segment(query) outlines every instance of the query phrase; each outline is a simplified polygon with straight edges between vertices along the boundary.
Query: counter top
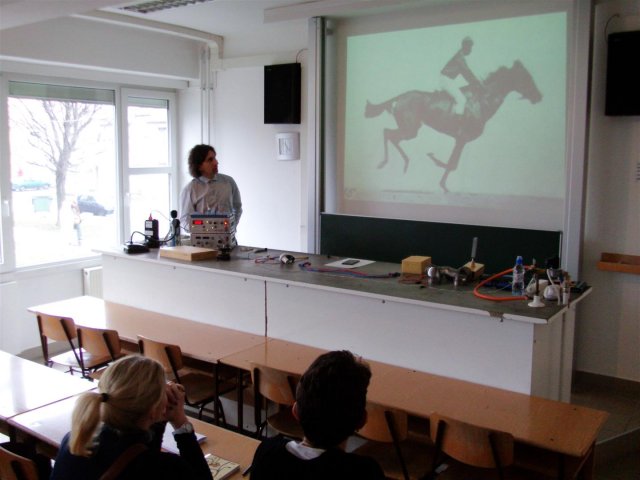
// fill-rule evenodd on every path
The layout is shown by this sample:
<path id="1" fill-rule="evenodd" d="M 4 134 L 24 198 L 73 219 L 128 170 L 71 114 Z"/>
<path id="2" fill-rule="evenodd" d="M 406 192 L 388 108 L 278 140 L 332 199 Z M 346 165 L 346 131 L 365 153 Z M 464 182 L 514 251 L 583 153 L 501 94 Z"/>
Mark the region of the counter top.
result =
<path id="1" fill-rule="evenodd" d="M 476 284 L 454 286 L 452 282 L 445 280 L 440 284 L 429 286 L 415 277 L 402 277 L 400 264 L 377 262 L 353 269 L 327 267 L 326 265 L 342 258 L 294 252 L 286 252 L 295 257 L 294 263 L 286 265 L 277 260 L 283 252 L 276 249 L 255 253 L 255 248 L 238 246 L 232 251 L 230 260 L 212 260 L 189 261 L 160 257 L 158 248 L 147 253 L 129 254 L 118 248 L 99 250 L 104 255 L 123 257 L 135 261 L 158 263 L 202 270 L 219 271 L 229 275 L 264 280 L 270 282 L 338 291 L 346 290 L 353 294 L 376 298 L 381 300 L 426 305 L 435 308 L 481 314 L 499 318 L 542 324 L 550 323 L 590 292 L 590 288 L 579 296 L 573 295 L 569 306 L 546 301 L 544 307 L 534 308 L 528 306 L 529 301 L 520 300 L 497 302 L 478 298 L 472 292 Z M 495 292 L 499 296 L 509 295 L 502 292 Z M 485 293 L 491 293 L 487 287 Z"/>

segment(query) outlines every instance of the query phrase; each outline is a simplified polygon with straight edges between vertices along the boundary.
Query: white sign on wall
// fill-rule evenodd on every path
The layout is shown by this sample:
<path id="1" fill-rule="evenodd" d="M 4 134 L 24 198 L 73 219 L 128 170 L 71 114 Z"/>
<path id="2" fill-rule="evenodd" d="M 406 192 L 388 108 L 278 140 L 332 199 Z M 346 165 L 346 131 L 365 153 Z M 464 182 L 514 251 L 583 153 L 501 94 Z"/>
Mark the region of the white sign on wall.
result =
<path id="1" fill-rule="evenodd" d="M 297 160 L 300 158 L 299 139 L 299 132 L 290 132 L 286 133 L 276 133 L 276 151 L 278 160 Z"/>

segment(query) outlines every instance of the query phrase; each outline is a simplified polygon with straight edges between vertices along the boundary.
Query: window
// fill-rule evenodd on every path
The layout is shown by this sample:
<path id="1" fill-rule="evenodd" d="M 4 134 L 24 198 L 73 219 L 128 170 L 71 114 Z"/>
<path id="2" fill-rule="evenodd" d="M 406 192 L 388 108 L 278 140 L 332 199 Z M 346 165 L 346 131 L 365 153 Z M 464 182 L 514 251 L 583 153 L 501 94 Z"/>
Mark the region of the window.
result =
<path id="1" fill-rule="evenodd" d="M 15 261 L 16 267 L 30 266 L 96 255 L 91 248 L 117 243 L 118 233 L 114 204 L 116 194 L 115 91 L 20 82 L 9 82 L 8 114 L 10 154 L 12 227 Z"/>
<path id="2" fill-rule="evenodd" d="M 9 146 L 2 149 L 2 172 L 10 178 L 10 182 L 3 181 L 3 205 L 2 244 L 0 248 L 2 269 L 7 270 L 81 259 L 96 255 L 95 249 L 112 247 L 130 238 L 132 231 L 144 231 L 144 221 L 150 214 L 161 221 L 160 232 L 168 231 L 169 207 L 176 194 L 176 177 L 172 137 L 174 97 L 170 94 L 114 88 L 92 88 L 10 80 L 3 85 L 8 133 L 3 133 Z M 144 241 L 143 237 L 134 237 L 134 241 Z M 121 97 L 120 107 L 116 100 L 120 93 Z"/>
<path id="3" fill-rule="evenodd" d="M 144 221 L 151 216 L 159 221 L 159 230 L 161 239 L 169 233 L 171 202 L 176 194 L 172 189 L 172 183 L 177 176 L 175 162 L 171 162 L 174 145 L 171 134 L 171 127 L 174 123 L 171 119 L 172 110 L 169 106 L 175 101 L 172 95 L 152 96 L 147 92 L 141 92 L 130 90 L 123 90 L 122 97 L 125 130 L 123 136 L 125 147 L 125 187 L 128 213 L 125 223 L 125 231 L 131 232 L 131 240 L 138 242 L 144 239 L 134 232 L 144 232 Z"/>

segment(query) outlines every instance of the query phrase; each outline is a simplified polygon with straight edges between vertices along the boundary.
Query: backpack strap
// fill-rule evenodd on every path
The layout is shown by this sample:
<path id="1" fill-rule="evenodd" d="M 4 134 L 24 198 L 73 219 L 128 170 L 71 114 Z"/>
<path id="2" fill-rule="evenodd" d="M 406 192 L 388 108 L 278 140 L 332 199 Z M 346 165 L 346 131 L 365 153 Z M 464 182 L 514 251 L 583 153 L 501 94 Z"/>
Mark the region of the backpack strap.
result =
<path id="1" fill-rule="evenodd" d="M 100 480 L 116 480 L 118 477 L 132 461 L 145 451 L 149 449 L 147 446 L 141 443 L 137 443 L 132 445 L 120 455 L 107 471 L 106 470 L 100 478 Z"/>

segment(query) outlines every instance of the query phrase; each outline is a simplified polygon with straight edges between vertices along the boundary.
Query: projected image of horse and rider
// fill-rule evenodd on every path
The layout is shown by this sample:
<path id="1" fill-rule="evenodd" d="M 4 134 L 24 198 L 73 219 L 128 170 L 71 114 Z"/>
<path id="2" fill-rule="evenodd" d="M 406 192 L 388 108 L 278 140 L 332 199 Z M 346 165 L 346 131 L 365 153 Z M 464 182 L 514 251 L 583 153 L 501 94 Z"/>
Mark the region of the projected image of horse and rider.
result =
<path id="1" fill-rule="evenodd" d="M 560 13 L 505 19 L 349 37 L 346 62 L 344 117 L 344 201 L 465 206 L 485 202 L 487 207 L 499 209 L 514 202 L 534 203 L 541 208 L 561 212 L 565 189 L 566 49 L 566 16 Z"/>

